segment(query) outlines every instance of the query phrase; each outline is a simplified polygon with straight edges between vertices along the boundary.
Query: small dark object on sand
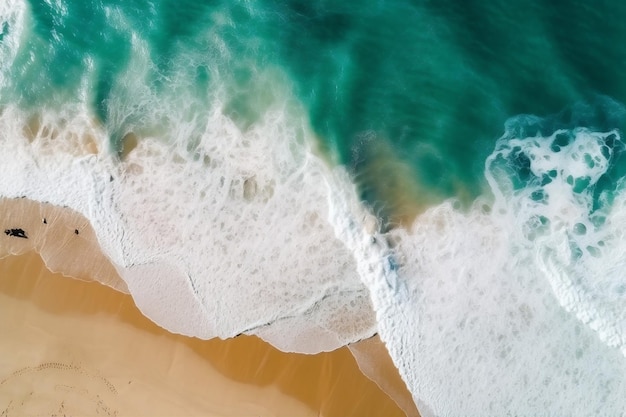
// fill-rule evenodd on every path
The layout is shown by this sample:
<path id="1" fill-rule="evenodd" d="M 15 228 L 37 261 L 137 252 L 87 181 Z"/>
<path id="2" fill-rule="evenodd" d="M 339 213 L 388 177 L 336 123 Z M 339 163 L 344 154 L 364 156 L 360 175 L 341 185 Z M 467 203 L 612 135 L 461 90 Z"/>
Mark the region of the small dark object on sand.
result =
<path id="1" fill-rule="evenodd" d="M 45 218 L 42 219 L 43 224 L 47 224 L 47 219 Z"/>
<path id="2" fill-rule="evenodd" d="M 79 230 L 77 229 L 75 229 L 74 232 L 77 236 L 79 234 Z"/>
<path id="3" fill-rule="evenodd" d="M 5 232 L 6 235 L 15 237 L 27 239 L 28 238 L 24 230 L 19 228 L 17 229 L 6 229 Z"/>

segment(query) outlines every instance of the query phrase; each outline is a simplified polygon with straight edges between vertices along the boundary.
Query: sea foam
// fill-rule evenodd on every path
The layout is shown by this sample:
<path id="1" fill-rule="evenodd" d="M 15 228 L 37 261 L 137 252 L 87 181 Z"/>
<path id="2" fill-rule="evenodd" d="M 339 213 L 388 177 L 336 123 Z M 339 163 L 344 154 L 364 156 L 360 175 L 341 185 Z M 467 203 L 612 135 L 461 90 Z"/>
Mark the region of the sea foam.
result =
<path id="1" fill-rule="evenodd" d="M 497 210 L 509 210 L 512 217 L 506 220 L 517 225 L 517 229 L 510 231 L 517 241 L 527 243 L 527 248 L 534 251 L 538 266 L 548 280 L 560 304 L 596 332 L 607 345 L 617 347 L 626 355 L 626 279 L 622 276 L 626 262 L 623 231 L 625 211 L 622 178 L 611 178 L 611 168 L 619 163 L 618 158 L 625 149 L 619 131 L 594 132 L 584 128 L 570 130 L 560 129 L 548 137 L 504 138 L 499 141 L 494 152 L 487 161 L 487 178 L 497 196 L 497 203 L 505 203 Z M 513 171 L 517 178 L 526 176 L 524 185 L 517 188 L 501 181 L 506 170 Z"/>
<path id="2" fill-rule="evenodd" d="M 18 51 L 20 41 L 20 37 L 23 32 L 24 20 L 26 17 L 26 6 L 21 0 L 7 0 L 0 3 L 0 56 L 2 59 L 0 62 L 0 89 L 5 86 L 8 81 L 6 77 L 7 70 L 11 67 Z"/>
<path id="3" fill-rule="evenodd" d="M 626 384 L 626 360 L 624 354 L 624 248 L 621 229 L 624 214 L 621 182 L 607 176 L 615 172 L 622 146 L 619 131 L 596 132 L 589 128 L 559 129 L 543 137 L 540 133 L 520 137 L 512 127 L 521 121 L 513 119 L 486 163 L 485 173 L 494 198 L 481 197 L 465 212 L 452 200 L 431 208 L 417 218 L 409 230 L 399 228 L 373 238 L 361 227 L 352 227 L 359 215 L 356 208 L 357 196 L 346 188 L 335 195 L 336 231 L 356 255 L 360 276 L 371 291 L 380 334 L 423 415 L 447 416 L 621 415 L 626 406 L 623 394 Z"/>
<path id="4" fill-rule="evenodd" d="M 60 95 L 47 104 L 24 105 L 5 88 L 0 116 L 0 163 L 4 174 L 0 180 L 0 195 L 7 197 L 24 197 L 74 209 L 89 219 L 102 250 L 113 263 L 141 311 L 169 331 L 205 338 L 257 334 L 280 349 L 308 353 L 330 350 L 375 334 L 376 328 L 368 290 L 359 280 L 354 259 L 328 223 L 329 178 L 335 176 L 327 163 L 313 151 L 314 136 L 308 127 L 301 107 L 290 96 L 288 84 L 278 68 L 256 69 L 244 88 L 229 76 L 234 57 L 219 28 L 228 27 L 228 18 L 216 16 L 215 29 L 195 34 L 196 49 L 180 43 L 172 46 L 169 62 L 155 62 L 154 52 L 120 7 L 105 7 L 108 23 L 127 35 L 130 50 L 128 66 L 117 69 L 104 100 L 95 87 L 103 77 L 98 56 L 85 55 L 74 96 Z M 15 56 L 22 44 L 41 41 L 39 33 L 13 23 L 28 18 L 25 3 L 17 2 L 2 14 L 3 26 L 19 43 L 3 42 L 2 58 Z M 233 66 L 249 67 L 245 62 Z"/>
<path id="5" fill-rule="evenodd" d="M 141 310 L 156 322 L 172 331 L 202 337 L 231 337 L 241 333 L 257 334 L 280 348 L 308 353 L 332 349 L 374 334 L 375 327 L 368 291 L 359 280 L 353 258 L 340 241 L 336 239 L 327 220 L 328 185 L 325 179 L 331 173 L 324 163 L 304 147 L 289 146 L 293 133 L 279 112 L 269 114 L 265 122 L 243 133 L 216 108 L 209 116 L 210 121 L 192 153 L 158 140 L 143 138 L 122 162 L 105 152 L 76 154 L 77 145 L 66 148 L 71 138 L 88 138 L 101 150 L 106 136 L 83 112 L 72 117 L 51 111 L 39 117 L 36 131 L 24 134 L 30 116 L 14 108 L 5 108 L 0 117 L 2 141 L 1 164 L 5 173 L 0 182 L 1 193 L 9 198 L 21 196 L 72 208 L 89 218 L 104 251 L 112 260 Z"/>

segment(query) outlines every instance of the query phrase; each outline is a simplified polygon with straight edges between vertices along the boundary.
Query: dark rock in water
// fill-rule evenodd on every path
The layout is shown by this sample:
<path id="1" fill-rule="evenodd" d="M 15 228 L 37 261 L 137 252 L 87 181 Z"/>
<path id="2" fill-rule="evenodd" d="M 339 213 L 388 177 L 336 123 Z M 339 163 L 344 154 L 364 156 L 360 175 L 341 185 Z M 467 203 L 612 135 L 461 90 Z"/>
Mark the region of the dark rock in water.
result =
<path id="1" fill-rule="evenodd" d="M 7 229 L 5 230 L 5 234 L 9 236 L 27 239 L 28 238 L 24 230 L 22 229 L 17 228 L 15 229 Z"/>

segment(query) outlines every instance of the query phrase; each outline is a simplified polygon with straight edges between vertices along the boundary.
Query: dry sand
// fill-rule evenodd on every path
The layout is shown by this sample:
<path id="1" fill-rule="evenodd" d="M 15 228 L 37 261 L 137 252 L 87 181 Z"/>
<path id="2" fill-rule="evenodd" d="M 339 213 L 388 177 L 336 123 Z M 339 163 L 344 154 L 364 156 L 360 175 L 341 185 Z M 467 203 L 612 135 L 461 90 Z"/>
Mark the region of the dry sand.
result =
<path id="1" fill-rule="evenodd" d="M 89 265 L 95 264 L 94 274 L 111 286 L 123 290 L 125 286 L 108 261 L 100 252 L 88 222 L 69 210 L 20 199 L 0 201 L 2 230 L 12 227 L 22 227 L 29 236 L 29 240 L 0 234 L 0 254 L 23 253 L 0 259 L 0 416 L 50 415 L 137 415 L 302 416 L 400 416 L 405 414 L 377 385 L 363 375 L 347 348 L 316 355 L 287 354 L 279 351 L 257 338 L 244 336 L 224 341 L 217 339 L 205 341 L 172 334 L 162 329 L 143 316 L 135 306 L 130 296 L 97 283 L 80 281 L 50 272 L 32 249 L 42 251 L 54 268 L 87 280 L 91 279 Z M 372 365 L 365 371 L 374 376 L 385 375 L 383 387 L 392 393 L 410 415 L 417 414 L 405 388 L 380 342 L 376 339 L 357 345 L 357 350 Z"/>

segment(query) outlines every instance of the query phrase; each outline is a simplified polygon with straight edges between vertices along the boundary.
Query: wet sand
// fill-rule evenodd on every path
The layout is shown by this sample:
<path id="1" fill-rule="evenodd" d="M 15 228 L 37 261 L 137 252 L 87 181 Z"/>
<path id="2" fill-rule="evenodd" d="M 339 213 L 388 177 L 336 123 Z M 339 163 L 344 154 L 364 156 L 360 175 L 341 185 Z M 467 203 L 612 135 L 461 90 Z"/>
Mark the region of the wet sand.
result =
<path id="1" fill-rule="evenodd" d="M 120 415 L 313 416 L 403 416 L 403 412 L 378 386 L 362 374 L 348 348 L 316 355 L 286 354 L 255 337 L 242 336 L 234 339 L 205 341 L 172 334 L 158 327 L 139 312 L 130 296 L 98 283 L 75 280 L 49 271 L 40 257 L 28 248 L 37 239 L 33 238 L 23 239 L 2 235 L 4 253 L 25 253 L 0 260 L 0 368 L 0 414 L 4 416 L 37 415 Z M 15 213 L 19 213 L 21 223 L 34 226 L 41 221 L 40 210 L 26 216 L 27 210 L 16 211 L 13 203 L 30 206 L 39 204 L 20 199 L 0 203 L 4 227 L 8 218 L 15 223 Z M 68 263 L 71 243 L 48 256 L 59 268 Z M 59 223 L 58 242 L 75 233 L 64 218 Z M 407 393 L 393 368 L 391 378 L 406 400 Z M 100 275 L 110 272 L 105 258 L 98 260 Z M 389 370 L 383 350 L 375 375 L 382 368 Z M 79 233 L 90 244 L 88 222 Z M 362 349 L 369 353 L 370 364 L 381 351 Z M 114 277 L 105 282 L 114 287 L 124 286 Z"/>

